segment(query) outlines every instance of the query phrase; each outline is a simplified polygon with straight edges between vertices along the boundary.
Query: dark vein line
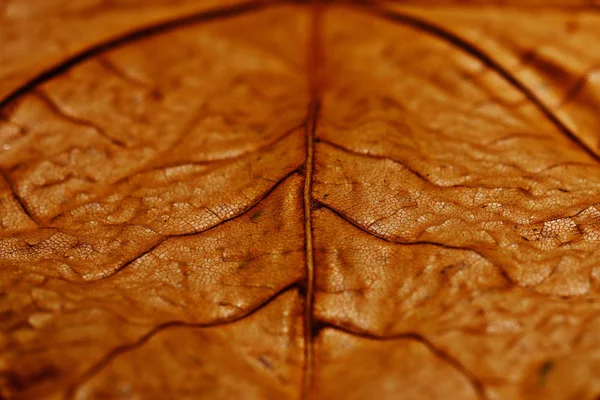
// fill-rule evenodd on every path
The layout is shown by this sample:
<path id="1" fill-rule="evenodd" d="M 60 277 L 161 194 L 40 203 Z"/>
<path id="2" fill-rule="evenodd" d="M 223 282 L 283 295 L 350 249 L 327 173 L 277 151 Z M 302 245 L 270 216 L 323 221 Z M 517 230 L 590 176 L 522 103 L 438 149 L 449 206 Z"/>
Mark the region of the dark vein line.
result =
<path id="1" fill-rule="evenodd" d="M 27 216 L 29 218 L 37 225 L 39 226 L 43 225 L 41 223 L 28 208 L 24 200 L 18 193 L 11 179 L 7 173 L 0 167 L 0 174 L 4 180 L 7 184 L 11 192 L 14 199 L 16 200 L 20 207 Z"/>
<path id="2" fill-rule="evenodd" d="M 461 185 L 453 185 L 445 186 L 439 185 L 431 181 L 426 177 L 416 170 L 408 166 L 402 161 L 398 159 L 393 158 L 386 156 L 356 151 L 326 139 L 319 138 L 317 142 L 336 149 L 343 152 L 354 156 L 358 156 L 370 159 L 389 161 L 396 163 L 410 172 L 422 180 L 434 186 L 442 188 L 451 188 L 459 186 L 464 187 Z"/>
<path id="3" fill-rule="evenodd" d="M 306 121 L 294 126 L 270 142 L 262 146 L 231 157 L 205 161 L 192 161 L 173 164 L 166 164 L 153 167 L 140 169 L 107 184 L 114 185 L 121 184 L 145 173 L 190 165 L 199 166 L 203 166 L 210 167 L 206 170 L 202 170 L 200 175 L 194 174 L 194 177 L 202 176 L 214 172 L 217 168 L 228 165 L 235 161 L 240 160 L 258 153 L 269 150 L 292 135 L 298 130 L 302 128 L 306 125 Z M 59 218 L 67 213 L 88 203 L 78 205 L 71 209 L 61 212 L 50 219 L 48 223 L 53 223 Z M 103 197 L 106 193 L 102 192 L 94 199 L 94 203 Z M 284 181 L 291 173 L 282 178 Z M 213 210 L 207 210 L 209 211 L 214 214 Z M 273 180 L 272 182 L 278 183 Z"/>
<path id="4" fill-rule="evenodd" d="M 149 254 L 157 248 L 169 238 L 177 237 L 177 235 L 170 235 L 162 237 L 155 243 L 148 247 L 140 253 L 131 259 L 125 262 L 109 273 L 96 279 L 84 281 L 83 283 L 91 284 L 102 280 L 106 280 L 116 275 L 120 272 L 128 267 L 138 260 Z M 197 233 L 202 233 L 201 231 Z"/>
<path id="5" fill-rule="evenodd" d="M 47 94 L 40 90 L 34 88 L 31 92 L 34 96 L 44 103 L 52 112 L 60 118 L 73 124 L 93 129 L 99 135 L 117 147 L 124 148 L 126 147 L 126 143 L 118 139 L 111 136 L 99 126 L 91 122 L 70 114 L 61 109 L 61 107 L 52 100 Z"/>
<path id="6" fill-rule="evenodd" d="M 259 204 L 280 186 L 291 176 L 298 173 L 300 168 L 296 168 L 283 177 L 270 188 L 266 191 L 252 203 L 235 215 L 224 219 L 212 226 L 200 230 L 187 233 L 167 235 L 163 236 L 155 243 L 133 258 L 127 261 L 108 274 L 97 279 L 81 282 L 84 283 L 93 283 L 101 280 L 105 280 L 114 276 L 145 255 L 148 254 L 159 246 L 168 239 L 174 238 L 187 237 L 202 234 L 217 228 L 224 224 L 235 220 L 245 215 Z"/>
<path id="7" fill-rule="evenodd" d="M 211 20 L 228 18 L 260 10 L 280 2 L 275 0 L 269 2 L 256 0 L 245 3 L 202 11 L 189 15 L 182 16 L 153 24 L 127 32 L 119 36 L 110 39 L 83 50 L 68 58 L 64 61 L 47 69 L 20 87 L 11 92 L 0 101 L 0 110 L 37 86 L 67 71 L 90 58 L 123 45 L 131 43 L 176 29 L 194 25 Z"/>
<path id="8" fill-rule="evenodd" d="M 559 162 L 561 163 L 554 164 L 547 167 L 541 170 L 540 169 L 540 174 L 542 173 L 546 173 L 554 169 L 559 168 L 569 167 L 571 166 L 587 168 L 600 168 L 600 165 L 594 164 L 590 164 L 582 162 Z"/>
<path id="9" fill-rule="evenodd" d="M 477 186 L 470 186 L 461 184 L 445 186 L 439 185 L 426 178 L 419 173 L 407 166 L 400 160 L 388 157 L 355 151 L 324 139 L 317 139 L 317 143 L 322 143 L 352 155 L 363 157 L 370 159 L 383 160 L 394 162 L 411 172 L 419 178 L 433 186 L 444 189 L 445 188 L 487 189 L 492 190 L 496 189 L 513 190 L 521 192 L 525 196 L 536 198 L 537 196 L 532 194 L 529 190 L 518 187 L 494 186 L 495 187 Z M 570 218 L 577 217 L 586 210 L 599 204 L 597 201 L 579 209 L 576 213 L 564 216 L 558 215 L 552 218 L 533 222 L 525 225 L 532 225 L 552 221 L 559 218 Z M 595 164 L 575 163 L 562 163 L 544 169 L 544 171 L 565 165 L 573 165 L 589 167 L 600 168 L 600 165 Z M 345 219 L 349 222 L 357 226 L 351 219 L 340 212 L 320 202 L 318 203 L 335 212 L 341 217 Z M 371 231 L 365 231 L 372 234 Z"/>
<path id="10" fill-rule="evenodd" d="M 303 376 L 303 382 L 301 395 L 301 399 L 309 399 L 312 386 L 313 356 L 313 340 L 312 336 L 314 328 L 313 324 L 314 298 L 314 280 L 315 274 L 312 229 L 312 183 L 314 163 L 314 135 L 317 115 L 319 106 L 318 103 L 312 103 L 311 108 L 312 119 L 307 128 L 307 154 L 303 200 L 305 227 L 306 278 L 306 292 L 305 296 L 304 319 L 305 361 Z"/>
<path id="11" fill-rule="evenodd" d="M 566 106 L 578 96 L 588 83 L 590 78 L 590 74 L 595 73 L 599 69 L 599 65 L 594 65 L 579 76 L 579 77 L 576 81 L 566 93 L 563 97 L 562 100 L 558 106 L 559 109 Z"/>
<path id="12" fill-rule="evenodd" d="M 308 122 L 306 126 L 306 156 L 303 201 L 305 229 L 306 279 L 304 314 L 304 359 L 303 380 L 300 395 L 303 400 L 311 399 L 314 361 L 313 336 L 315 329 L 314 317 L 315 267 L 313 245 L 312 211 L 313 207 L 312 191 L 314 164 L 314 159 L 316 128 L 320 107 L 319 69 L 322 57 L 321 50 L 322 9 L 320 4 L 314 3 L 311 12 L 311 30 L 308 51 L 310 90 L 311 101 L 308 112 Z"/>
<path id="13" fill-rule="evenodd" d="M 159 92 L 152 85 L 148 83 L 131 76 L 121 69 L 114 63 L 109 59 L 103 55 L 99 54 L 95 59 L 105 70 L 123 81 L 129 83 L 129 84 L 143 89 L 148 90 L 153 93 L 158 94 Z"/>
<path id="14" fill-rule="evenodd" d="M 421 334 L 416 332 L 407 332 L 399 333 L 387 336 L 377 336 L 366 331 L 362 331 L 344 326 L 334 324 L 329 322 L 319 321 L 319 324 L 322 329 L 330 329 L 345 333 L 352 336 L 374 341 L 390 341 L 406 339 L 416 341 L 423 345 L 435 356 L 449 365 L 463 376 L 470 382 L 471 386 L 479 398 L 483 399 L 487 399 L 482 381 L 472 372 L 468 369 L 457 359 L 444 350 L 437 346 L 430 340 Z"/>
<path id="15" fill-rule="evenodd" d="M 489 262 L 496 267 L 503 278 L 512 285 L 522 287 L 524 286 L 517 285 L 504 268 L 493 262 L 484 254 L 479 251 L 469 247 L 463 246 L 457 246 L 431 241 L 410 241 L 410 242 L 391 239 L 369 230 L 363 227 L 356 221 L 342 212 L 328 205 L 317 200 L 313 200 L 313 202 L 318 204 L 322 208 L 326 209 L 334 214 L 338 217 L 356 228 L 369 235 L 390 243 L 395 244 L 408 246 L 429 245 L 452 250 L 470 251 L 478 255 Z"/>
<path id="16" fill-rule="evenodd" d="M 163 170 L 169 168 L 175 168 L 189 165 L 200 166 L 213 166 L 216 168 L 222 164 L 226 165 L 254 154 L 268 150 L 294 134 L 298 130 L 303 128 L 307 125 L 307 121 L 305 120 L 297 124 L 286 130 L 280 135 L 276 137 L 269 142 L 261 146 L 241 153 L 233 156 L 201 161 L 180 161 L 176 163 L 158 165 L 150 168 L 141 169 L 128 176 L 121 178 L 111 184 L 116 184 L 132 178 L 138 175 L 154 171 Z"/>
<path id="17" fill-rule="evenodd" d="M 543 113 L 554 126 L 577 147 L 597 162 L 600 163 L 600 156 L 586 144 L 569 128 L 565 124 L 541 99 L 512 73 L 484 51 L 460 36 L 444 28 L 417 16 L 388 9 L 380 6 L 366 5 L 362 5 L 360 8 L 371 14 L 393 22 L 407 26 L 442 40 L 450 44 L 456 48 L 476 58 L 489 68 L 493 70 L 520 92 Z"/>
<path id="18" fill-rule="evenodd" d="M 418 171 L 410 167 L 401 160 L 386 156 L 361 152 L 347 148 L 343 146 L 328 140 L 318 138 L 317 142 L 331 147 L 351 155 L 377 160 L 389 161 L 397 164 L 411 173 L 424 182 L 439 189 L 453 189 L 457 188 L 474 189 L 481 189 L 496 190 L 500 189 L 517 191 L 526 196 L 535 198 L 536 196 L 528 189 L 516 186 L 490 186 L 476 185 L 472 186 L 464 184 L 442 185 L 435 183 Z"/>
<path id="19" fill-rule="evenodd" d="M 231 318 L 227 318 L 207 323 L 195 323 L 178 320 L 174 321 L 169 321 L 161 323 L 140 337 L 134 342 L 115 347 L 111 350 L 103 357 L 84 372 L 70 385 L 65 393 L 65 400 L 74 400 L 78 389 L 88 381 L 98 374 L 117 358 L 123 355 L 136 350 L 141 347 L 158 334 L 169 329 L 176 328 L 208 328 L 225 326 L 251 316 L 267 306 L 281 295 L 290 290 L 298 287 L 298 282 L 293 282 L 279 290 L 252 309 Z"/>

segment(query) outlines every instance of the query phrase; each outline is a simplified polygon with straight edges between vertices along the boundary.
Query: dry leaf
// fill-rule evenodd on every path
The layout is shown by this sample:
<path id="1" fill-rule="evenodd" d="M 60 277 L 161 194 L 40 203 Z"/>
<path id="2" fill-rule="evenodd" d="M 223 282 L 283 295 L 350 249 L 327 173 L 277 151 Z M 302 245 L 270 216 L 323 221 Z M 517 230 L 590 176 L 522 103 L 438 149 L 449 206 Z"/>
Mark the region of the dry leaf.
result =
<path id="1" fill-rule="evenodd" d="M 14 0 L 0 6 L 0 289 L 0 396 L 7 399 L 573 399 L 592 399 L 600 395 L 600 297 L 600 170 L 598 57 L 593 50 L 600 42 L 600 14 L 590 1 L 509 2 L 438 0 L 425 6 L 418 2 L 281 4 L 277 2 L 128 0 L 83 2 Z"/>

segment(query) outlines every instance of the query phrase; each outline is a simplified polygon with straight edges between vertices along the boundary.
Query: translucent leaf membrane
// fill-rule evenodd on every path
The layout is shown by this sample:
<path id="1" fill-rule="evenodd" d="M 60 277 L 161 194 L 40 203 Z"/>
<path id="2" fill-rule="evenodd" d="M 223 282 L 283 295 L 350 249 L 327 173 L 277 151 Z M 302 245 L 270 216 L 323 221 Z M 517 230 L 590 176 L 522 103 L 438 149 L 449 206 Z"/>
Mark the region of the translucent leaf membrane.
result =
<path id="1" fill-rule="evenodd" d="M 596 76 L 597 18 L 593 2 L 434 1 L 426 7 L 411 1 L 280 4 L 273 2 L 106 1 L 72 2 L 27 0 L 0 5 L 0 395 L 9 399 L 416 399 L 593 399 L 598 395 L 600 186 Z"/>

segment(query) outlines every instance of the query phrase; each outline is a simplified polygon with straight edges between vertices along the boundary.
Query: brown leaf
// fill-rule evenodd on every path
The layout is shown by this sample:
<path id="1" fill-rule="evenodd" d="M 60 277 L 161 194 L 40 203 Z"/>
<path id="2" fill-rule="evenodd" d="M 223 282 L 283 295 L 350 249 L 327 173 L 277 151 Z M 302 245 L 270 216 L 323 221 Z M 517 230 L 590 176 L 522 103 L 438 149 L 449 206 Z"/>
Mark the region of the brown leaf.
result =
<path id="1" fill-rule="evenodd" d="M 589 2 L 511 2 L 440 0 L 426 7 L 412 1 L 350 4 L 134 0 L 76 2 L 9 1 L 0 10 L 0 228 L 0 396 L 9 399 L 447 399 L 591 399 L 600 394 L 598 367 L 600 196 L 600 156 L 596 46 L 599 41 L 597 12 Z"/>

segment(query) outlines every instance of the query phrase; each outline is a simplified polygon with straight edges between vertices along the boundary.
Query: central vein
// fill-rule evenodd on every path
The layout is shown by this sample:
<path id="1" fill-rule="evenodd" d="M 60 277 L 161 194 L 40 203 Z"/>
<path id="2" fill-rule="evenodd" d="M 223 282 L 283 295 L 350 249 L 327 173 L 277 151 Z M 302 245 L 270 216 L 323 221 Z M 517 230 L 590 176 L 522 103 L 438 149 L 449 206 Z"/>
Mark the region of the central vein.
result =
<path id="1" fill-rule="evenodd" d="M 312 387 L 313 359 L 313 318 L 315 275 L 312 223 L 312 183 L 314 164 L 314 154 L 315 132 L 320 106 L 318 71 L 319 67 L 320 51 L 321 7 L 316 3 L 312 9 L 311 24 L 311 33 L 309 45 L 309 59 L 310 91 L 311 101 L 309 107 L 306 128 L 306 157 L 303 202 L 304 208 L 306 269 L 306 289 L 304 313 L 304 343 L 305 365 L 302 392 L 302 399 L 309 399 Z"/>

